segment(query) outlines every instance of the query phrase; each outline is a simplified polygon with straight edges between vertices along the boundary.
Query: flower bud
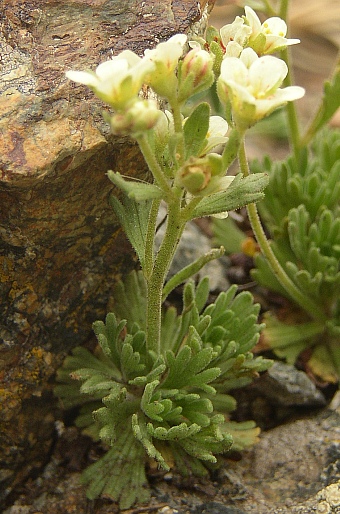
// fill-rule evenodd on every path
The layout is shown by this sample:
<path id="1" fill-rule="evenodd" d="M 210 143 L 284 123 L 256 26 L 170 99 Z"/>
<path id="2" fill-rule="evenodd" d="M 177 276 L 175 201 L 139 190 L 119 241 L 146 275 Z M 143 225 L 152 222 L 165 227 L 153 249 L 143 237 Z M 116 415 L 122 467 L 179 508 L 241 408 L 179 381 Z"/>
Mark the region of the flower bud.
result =
<path id="1" fill-rule="evenodd" d="M 188 52 L 184 58 L 181 64 L 179 78 L 179 100 L 185 100 L 194 94 L 210 87 L 214 81 L 213 64 L 214 61 L 213 56 L 206 51 L 201 49 L 197 46 Z"/>
<path id="2" fill-rule="evenodd" d="M 178 172 L 176 179 L 179 185 L 188 191 L 191 195 L 198 196 L 204 196 L 211 193 L 218 188 L 217 182 L 221 179 L 219 175 L 222 173 L 222 161 L 220 156 L 216 154 L 209 154 L 204 157 L 197 157 L 191 156 Z"/>
<path id="3" fill-rule="evenodd" d="M 125 111 L 116 114 L 110 118 L 110 122 L 112 133 L 118 135 L 131 135 L 136 137 L 146 131 L 151 129 L 155 126 L 161 115 L 161 111 L 157 107 L 156 101 L 150 100 L 137 100 L 132 106 Z"/>

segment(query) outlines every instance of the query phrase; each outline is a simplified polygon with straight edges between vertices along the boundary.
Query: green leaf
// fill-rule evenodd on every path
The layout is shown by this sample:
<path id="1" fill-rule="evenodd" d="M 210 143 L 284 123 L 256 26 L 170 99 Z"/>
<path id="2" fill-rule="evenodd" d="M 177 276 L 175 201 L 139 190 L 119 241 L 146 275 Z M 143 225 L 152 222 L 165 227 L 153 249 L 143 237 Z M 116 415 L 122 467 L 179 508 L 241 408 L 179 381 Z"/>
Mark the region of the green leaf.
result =
<path id="1" fill-rule="evenodd" d="M 216 459 L 215 454 L 224 453 L 228 452 L 232 445 L 233 440 L 231 435 L 221 430 L 220 426 L 224 420 L 223 416 L 215 415 L 216 420 L 215 423 L 211 423 L 208 427 L 203 428 L 200 432 L 190 438 L 186 438 L 178 442 L 185 450 L 190 455 L 196 458 L 213 463 L 216 463 Z"/>
<path id="2" fill-rule="evenodd" d="M 315 135 L 332 117 L 340 106 L 340 60 L 337 64 L 335 71 L 330 81 L 326 81 L 324 85 L 324 93 L 321 104 L 305 136 L 302 141 L 303 145 L 306 145 Z"/>
<path id="3" fill-rule="evenodd" d="M 279 348 L 288 346 L 294 343 L 307 340 L 321 333 L 325 327 L 319 322 L 310 322 L 298 324 L 294 324 L 294 325 L 281 322 L 275 317 L 269 313 L 266 313 L 264 320 L 265 320 L 266 327 L 263 332 L 265 343 L 274 348 Z"/>
<path id="4" fill-rule="evenodd" d="M 201 426 L 194 423 L 188 426 L 187 423 L 181 423 L 172 427 L 168 429 L 164 427 L 154 427 L 152 423 L 148 423 L 147 429 L 151 436 L 157 439 L 164 440 L 179 440 L 190 437 L 197 433 L 201 430 Z"/>
<path id="5" fill-rule="evenodd" d="M 63 363 L 63 367 L 58 370 L 57 375 L 58 384 L 55 388 L 55 393 L 62 401 L 64 408 L 68 408 L 85 404 L 101 398 L 109 393 L 110 389 L 116 387 L 116 380 L 120 380 L 120 373 L 111 361 L 107 360 L 103 357 L 101 360 L 94 356 L 87 350 L 81 347 L 77 347 L 72 350 L 72 355 L 67 356 Z M 88 391 L 86 384 L 83 390 L 77 381 L 88 382 Z M 90 377 L 95 377 L 92 381 Z"/>
<path id="6" fill-rule="evenodd" d="M 145 369 L 144 365 L 140 363 L 140 356 L 139 352 L 135 352 L 132 345 L 128 342 L 124 342 L 122 346 L 121 353 L 121 368 L 125 378 L 128 379 L 136 373 L 138 374 Z"/>
<path id="7" fill-rule="evenodd" d="M 109 179 L 131 199 L 138 202 L 162 198 L 162 191 L 156 185 L 145 182 L 140 182 L 133 180 L 127 180 L 122 177 L 120 173 L 109 170 L 107 173 Z"/>
<path id="8" fill-rule="evenodd" d="M 132 424 L 133 432 L 135 437 L 144 447 L 149 457 L 154 458 L 162 468 L 167 471 L 170 469 L 163 456 L 159 450 L 157 450 L 152 441 L 152 437 L 149 433 L 145 421 L 141 417 L 136 414 L 134 414 L 132 418 Z"/>
<path id="9" fill-rule="evenodd" d="M 141 400 L 141 408 L 145 415 L 154 420 L 162 422 L 163 418 L 159 416 L 164 410 L 164 406 L 160 400 L 160 394 L 156 395 L 154 394 L 155 390 L 159 384 L 159 380 L 156 380 L 147 384 L 145 387 Z"/>
<path id="10" fill-rule="evenodd" d="M 209 283 L 209 277 L 203 277 L 200 281 L 196 287 L 195 294 L 195 301 L 197 308 L 198 312 L 201 312 L 206 304 L 208 300 L 210 290 Z"/>
<path id="11" fill-rule="evenodd" d="M 198 105 L 187 119 L 184 125 L 183 132 L 184 130 L 184 139 L 186 151 L 186 158 L 193 156 L 198 156 L 205 143 L 205 139 L 209 128 L 209 122 L 210 108 L 209 104 L 203 102 Z"/>
<path id="12" fill-rule="evenodd" d="M 93 323 L 92 327 L 95 334 L 102 350 L 104 354 L 108 357 L 114 362 L 116 367 L 119 368 L 120 364 L 120 356 L 119 351 L 117 345 L 118 338 L 120 337 L 122 331 L 126 324 L 126 320 L 121 320 L 119 324 L 114 313 L 108 313 L 105 319 L 105 323 L 102 321 L 97 321 Z"/>
<path id="13" fill-rule="evenodd" d="M 131 332 L 134 325 L 138 325 L 141 329 L 145 330 L 146 297 L 147 295 L 146 282 L 142 271 L 136 271 L 134 270 L 124 277 L 124 281 L 118 281 L 115 286 L 113 292 L 114 306 L 114 310 L 118 318 L 127 320 L 126 325 L 129 332 Z"/>
<path id="14" fill-rule="evenodd" d="M 264 197 L 263 191 L 268 183 L 268 176 L 264 174 L 257 174 L 242 178 L 241 174 L 238 174 L 227 190 L 209 195 L 203 198 L 193 211 L 192 219 L 193 218 L 208 216 L 223 212 L 237 209 L 248 204 L 249 203 L 258 201 Z"/>
<path id="15" fill-rule="evenodd" d="M 149 214 L 151 206 L 151 201 L 149 200 L 137 203 L 136 201 L 126 196 L 123 197 L 122 202 L 119 201 L 115 196 L 111 195 L 110 199 L 110 203 L 129 240 L 137 254 L 142 267 L 144 267 L 145 259 L 145 248 Z"/>
<path id="16" fill-rule="evenodd" d="M 241 143 L 240 134 L 238 130 L 234 128 L 229 135 L 229 139 L 225 145 L 222 155 L 223 169 L 226 171 L 234 161 L 237 157 L 239 148 Z"/>
<path id="17" fill-rule="evenodd" d="M 178 272 L 174 275 L 171 278 L 166 284 L 163 289 L 163 302 L 167 297 L 174 289 L 197 273 L 202 269 L 204 265 L 213 260 L 219 258 L 224 255 L 224 248 L 220 247 L 219 249 L 213 249 L 200 257 L 190 264 L 183 268 Z"/>
<path id="18" fill-rule="evenodd" d="M 184 345 L 179 351 L 176 356 L 172 351 L 168 351 L 166 355 L 166 359 L 169 370 L 168 374 L 161 387 L 170 388 L 194 387 L 212 393 L 214 392 L 214 387 L 207 385 L 219 376 L 220 372 L 220 368 L 210 368 L 206 369 L 213 357 L 213 352 L 211 348 L 204 348 L 194 355 L 189 345 Z"/>
<path id="19" fill-rule="evenodd" d="M 145 456 L 143 448 L 138 441 L 134 438 L 131 428 L 125 430 L 120 433 L 115 445 L 102 457 L 96 462 L 88 467 L 83 473 L 81 479 L 83 484 L 87 485 L 87 498 L 94 499 L 102 494 L 119 503 L 120 509 L 127 509 L 137 502 L 142 503 L 147 502 L 150 497 L 150 492 L 145 473 Z"/>

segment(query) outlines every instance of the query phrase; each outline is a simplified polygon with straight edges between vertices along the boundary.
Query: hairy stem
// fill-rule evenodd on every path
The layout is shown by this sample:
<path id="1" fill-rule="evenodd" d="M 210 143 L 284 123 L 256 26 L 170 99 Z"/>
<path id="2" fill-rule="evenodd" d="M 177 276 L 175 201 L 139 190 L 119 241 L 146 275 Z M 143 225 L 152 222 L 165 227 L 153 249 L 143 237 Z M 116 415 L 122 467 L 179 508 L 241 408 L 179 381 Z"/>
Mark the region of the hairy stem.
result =
<path id="1" fill-rule="evenodd" d="M 160 200 L 157 199 L 152 201 L 148 220 L 148 224 L 146 236 L 145 247 L 145 254 L 144 275 L 147 280 L 151 275 L 154 262 L 154 241 L 156 229 L 157 219 L 160 204 Z"/>
<path id="2" fill-rule="evenodd" d="M 185 151 L 183 133 L 183 125 L 181 111 L 181 106 L 176 99 L 171 102 L 174 124 L 175 133 L 181 136 L 178 141 L 177 152 L 178 154 L 177 159 L 180 166 L 184 163 L 185 157 Z"/>
<path id="3" fill-rule="evenodd" d="M 156 183 L 166 194 L 171 194 L 171 187 L 168 182 L 158 162 L 154 153 L 150 147 L 148 140 L 145 134 L 143 134 L 136 138 L 145 160 L 149 168 L 152 173 Z"/>
<path id="4" fill-rule="evenodd" d="M 320 310 L 319 306 L 314 303 L 310 298 L 302 293 L 295 285 L 283 269 L 276 257 L 264 232 L 261 221 L 258 214 L 256 204 L 252 203 L 247 205 L 248 216 L 254 233 L 262 253 L 266 260 L 271 270 L 292 299 L 314 319 L 323 322 L 325 322 L 327 318 Z M 239 161 L 241 170 L 244 176 L 248 176 L 250 173 L 245 150 L 244 137 L 243 137 L 239 152 Z"/>
<path id="5" fill-rule="evenodd" d="M 168 217 L 166 230 L 163 240 L 156 257 L 151 274 L 147 280 L 147 304 L 146 327 L 146 338 L 148 350 L 160 354 L 161 315 L 163 286 L 172 261 L 173 256 L 177 248 L 181 236 L 185 226 L 185 222 L 181 221 L 180 208 L 180 191 L 176 191 L 175 198 L 168 204 Z"/>

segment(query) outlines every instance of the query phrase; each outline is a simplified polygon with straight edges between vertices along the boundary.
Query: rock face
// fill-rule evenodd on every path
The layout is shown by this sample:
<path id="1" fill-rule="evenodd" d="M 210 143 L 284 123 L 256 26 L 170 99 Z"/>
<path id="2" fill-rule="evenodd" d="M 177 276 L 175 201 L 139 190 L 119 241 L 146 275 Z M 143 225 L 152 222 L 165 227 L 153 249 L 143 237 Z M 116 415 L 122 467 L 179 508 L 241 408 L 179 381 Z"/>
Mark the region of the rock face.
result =
<path id="1" fill-rule="evenodd" d="M 66 69 L 94 69 L 99 63 L 128 48 L 139 54 L 175 33 L 199 30 L 213 2 L 178 1 L 96 0 L 2 0 L 0 44 L 0 294 L 2 307 L 0 317 L 0 487 L 3 498 L 34 469 L 44 462 L 52 441 L 55 403 L 51 401 L 51 378 L 67 352 L 90 337 L 92 321 L 104 316 L 113 281 L 134 265 L 134 257 L 108 205 L 108 199 L 112 186 L 105 175 L 106 170 L 113 169 L 126 175 L 145 176 L 145 166 L 137 147 L 130 141 L 112 139 L 102 119 L 103 105 L 84 87 L 75 85 L 66 80 L 64 73 Z"/>

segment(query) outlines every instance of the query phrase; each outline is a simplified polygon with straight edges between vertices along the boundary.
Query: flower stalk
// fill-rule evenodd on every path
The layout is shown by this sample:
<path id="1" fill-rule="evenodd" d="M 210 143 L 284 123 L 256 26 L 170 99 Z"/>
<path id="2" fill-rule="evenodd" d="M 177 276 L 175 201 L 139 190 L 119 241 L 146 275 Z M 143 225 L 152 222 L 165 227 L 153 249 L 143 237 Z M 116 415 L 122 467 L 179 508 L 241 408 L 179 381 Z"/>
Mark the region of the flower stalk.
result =
<path id="1" fill-rule="evenodd" d="M 253 231 L 262 253 L 267 261 L 270 268 L 282 286 L 292 299 L 314 319 L 323 323 L 325 323 L 327 319 L 325 315 L 320 310 L 318 306 L 311 299 L 311 298 L 303 294 L 295 285 L 283 269 L 276 257 L 265 234 L 258 212 L 257 207 L 255 203 L 251 203 L 247 205 L 247 211 L 250 223 Z M 243 135 L 239 151 L 239 162 L 240 168 L 244 176 L 249 176 L 250 172 L 246 154 L 244 136 Z"/>
<path id="2" fill-rule="evenodd" d="M 174 199 L 168 205 L 168 216 L 166 229 L 164 237 L 155 259 L 150 277 L 146 277 L 147 287 L 147 301 L 146 324 L 146 341 L 148 350 L 154 352 L 159 356 L 161 348 L 161 326 L 163 295 L 163 288 L 172 260 L 174 254 L 176 250 L 185 225 L 181 220 L 180 207 L 180 197 L 177 190 Z"/>

